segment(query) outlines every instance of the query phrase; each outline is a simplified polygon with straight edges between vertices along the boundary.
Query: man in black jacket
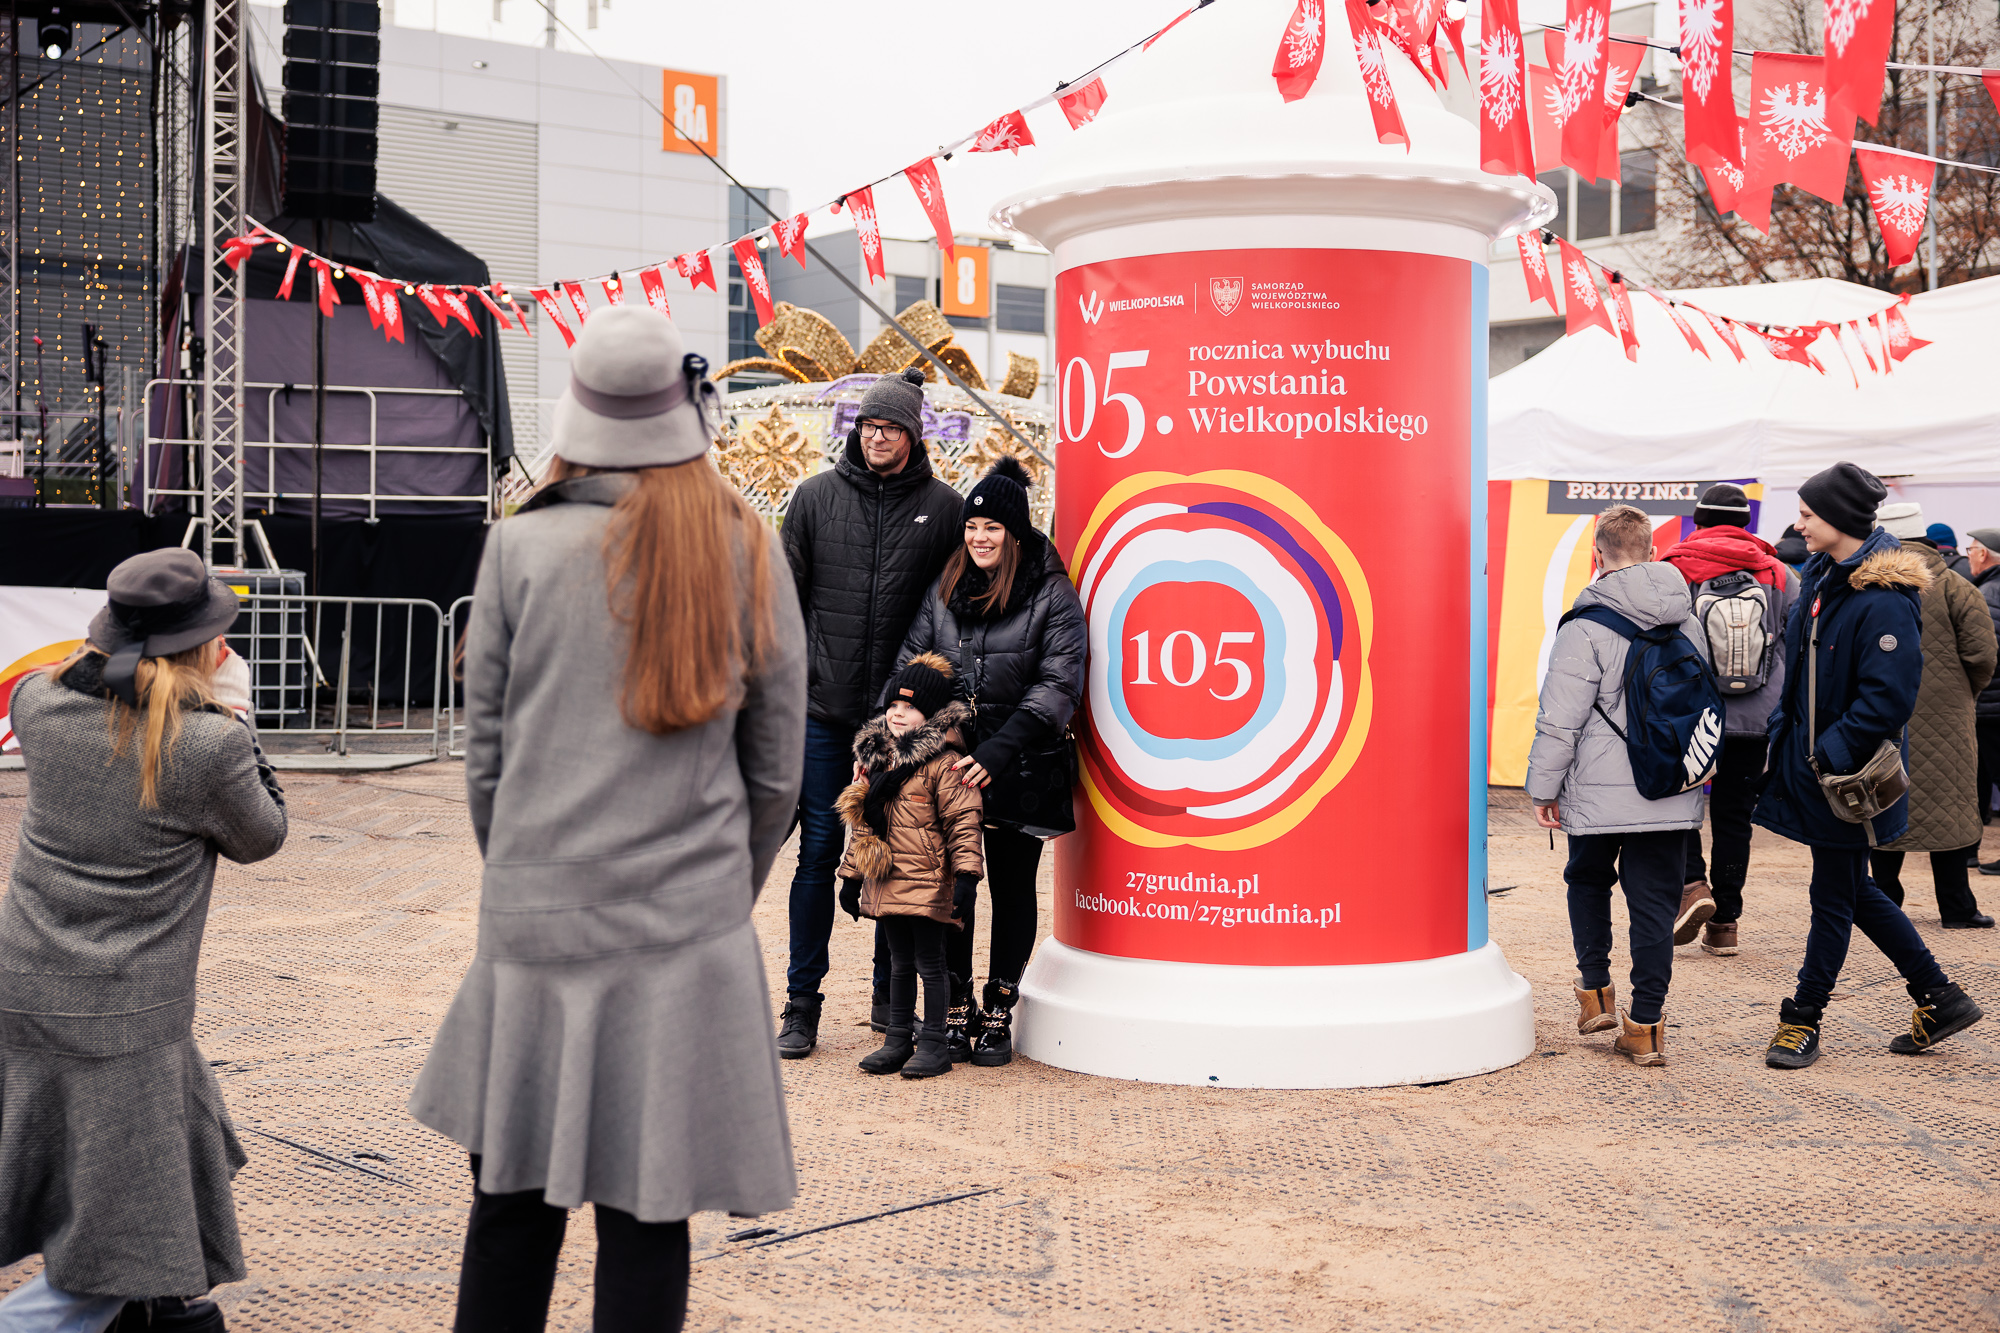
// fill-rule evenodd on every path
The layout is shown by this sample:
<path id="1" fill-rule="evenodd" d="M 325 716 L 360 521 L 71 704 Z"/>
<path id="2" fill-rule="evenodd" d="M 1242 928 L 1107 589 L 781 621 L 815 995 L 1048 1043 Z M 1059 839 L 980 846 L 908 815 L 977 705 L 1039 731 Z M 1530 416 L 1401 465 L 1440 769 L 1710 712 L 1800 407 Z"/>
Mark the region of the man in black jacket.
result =
<path id="1" fill-rule="evenodd" d="M 781 531 L 807 630 L 808 718 L 801 800 L 798 866 L 791 888 L 788 995 L 777 1044 L 782 1057 L 803 1059 L 816 1045 L 836 897 L 835 874 L 844 840 L 833 802 L 853 775 L 853 734 L 868 717 L 891 672 L 908 625 L 951 553 L 961 542 L 959 493 L 934 476 L 922 438 L 923 375 L 915 369 L 873 384 L 862 399 L 857 427 L 836 467 L 806 479 L 793 494 Z"/>

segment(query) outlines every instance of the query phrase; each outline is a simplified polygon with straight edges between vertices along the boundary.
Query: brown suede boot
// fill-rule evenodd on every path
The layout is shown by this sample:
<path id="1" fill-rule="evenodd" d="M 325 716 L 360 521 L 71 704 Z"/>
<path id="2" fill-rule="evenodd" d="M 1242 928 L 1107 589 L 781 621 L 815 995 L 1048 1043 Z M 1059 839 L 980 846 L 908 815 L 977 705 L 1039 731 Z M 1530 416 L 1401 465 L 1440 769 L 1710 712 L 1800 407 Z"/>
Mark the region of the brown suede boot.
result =
<path id="1" fill-rule="evenodd" d="M 1579 1007 L 1577 1029 L 1579 1034 L 1586 1035 L 1614 1028 L 1618 1025 L 1615 986 L 1609 985 L 1592 991 L 1572 983 Z"/>
<path id="2" fill-rule="evenodd" d="M 1704 924 L 1714 915 L 1716 908 L 1707 880 L 1696 880 L 1685 885 L 1683 896 L 1676 919 L 1673 943 L 1678 946 L 1692 942 Z"/>
<path id="3" fill-rule="evenodd" d="M 1659 1066 L 1665 1063 L 1663 1050 L 1664 1030 L 1664 1018 L 1652 1025 L 1641 1025 L 1632 1021 L 1628 1014 L 1621 1012 L 1622 1033 L 1614 1042 L 1614 1050 L 1630 1059 L 1634 1064 L 1642 1066 Z"/>
<path id="4" fill-rule="evenodd" d="M 1701 946 L 1706 953 L 1719 956 L 1734 956 L 1739 952 L 1738 939 L 1738 922 L 1719 922 L 1712 920 L 1704 925 Z"/>

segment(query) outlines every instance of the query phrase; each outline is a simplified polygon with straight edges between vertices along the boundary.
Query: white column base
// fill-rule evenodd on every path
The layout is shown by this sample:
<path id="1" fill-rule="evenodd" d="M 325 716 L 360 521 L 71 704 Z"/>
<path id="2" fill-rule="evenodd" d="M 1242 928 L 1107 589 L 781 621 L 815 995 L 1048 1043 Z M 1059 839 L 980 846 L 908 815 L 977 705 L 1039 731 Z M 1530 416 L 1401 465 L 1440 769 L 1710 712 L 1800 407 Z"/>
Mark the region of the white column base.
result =
<path id="1" fill-rule="evenodd" d="M 1365 965 L 1308 967 L 1211 965 L 1115 957 L 1076 949 L 1050 938 L 1037 951 L 1021 982 L 1014 1041 L 1019 1052 L 1035 1061 L 1079 1072 L 1147 1082 L 1230 1087 L 1327 1088 L 1426 1083 L 1491 1072 L 1520 1062 L 1535 1049 L 1531 989 L 1492 942 L 1473 952 L 1420 961 Z"/>

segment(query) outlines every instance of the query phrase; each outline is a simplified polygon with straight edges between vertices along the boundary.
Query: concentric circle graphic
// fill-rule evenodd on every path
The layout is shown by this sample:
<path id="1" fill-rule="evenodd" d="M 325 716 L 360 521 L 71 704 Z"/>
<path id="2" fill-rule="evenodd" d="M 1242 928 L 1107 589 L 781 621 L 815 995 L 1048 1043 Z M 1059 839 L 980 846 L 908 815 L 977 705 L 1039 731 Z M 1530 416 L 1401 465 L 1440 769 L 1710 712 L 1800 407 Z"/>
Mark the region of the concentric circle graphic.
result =
<path id="1" fill-rule="evenodd" d="M 1268 478 L 1238 470 L 1189 475 L 1159 472 L 1129 477 L 1107 492 L 1082 530 L 1070 561 L 1091 633 L 1082 781 L 1092 808 L 1114 834 L 1136 845 L 1237 850 L 1263 845 L 1297 826 L 1351 769 L 1366 738 L 1372 698 L 1368 661 L 1373 615 L 1365 578 L 1354 555 L 1297 494 Z"/>

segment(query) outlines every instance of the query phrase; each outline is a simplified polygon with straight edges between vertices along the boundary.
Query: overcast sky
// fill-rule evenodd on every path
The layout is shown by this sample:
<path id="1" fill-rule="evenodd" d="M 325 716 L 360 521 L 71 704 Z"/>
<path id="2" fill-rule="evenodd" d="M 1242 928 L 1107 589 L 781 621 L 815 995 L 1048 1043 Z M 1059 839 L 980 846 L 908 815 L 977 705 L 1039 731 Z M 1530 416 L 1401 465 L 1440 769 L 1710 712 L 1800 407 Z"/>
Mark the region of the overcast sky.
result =
<path id="1" fill-rule="evenodd" d="M 597 28 L 586 27 L 590 0 L 550 0 L 562 18 L 601 55 L 665 67 L 727 76 L 726 161 L 745 183 L 788 188 L 795 209 L 817 204 L 879 175 L 895 171 L 1030 100 L 1170 20 L 1193 0 L 1012 0 L 1006 5 L 919 6 L 876 0 L 767 0 L 755 6 L 664 0 L 597 0 Z M 477 0 L 393 0 L 397 24 L 540 45 L 549 19 L 536 0 L 496 0 Z M 1034 148 L 1015 159 L 1006 154 L 960 155 L 940 168 L 955 226 L 961 232 L 984 231 L 990 203 L 1032 178 Z M 927 237 L 931 229 L 905 183 L 896 180 L 876 190 L 885 233 Z M 1037 138 L 1070 132 L 1056 107 L 1029 116 Z M 558 31 L 558 48 L 580 49 L 567 33 Z M 846 226 L 820 215 L 814 231 Z"/>

